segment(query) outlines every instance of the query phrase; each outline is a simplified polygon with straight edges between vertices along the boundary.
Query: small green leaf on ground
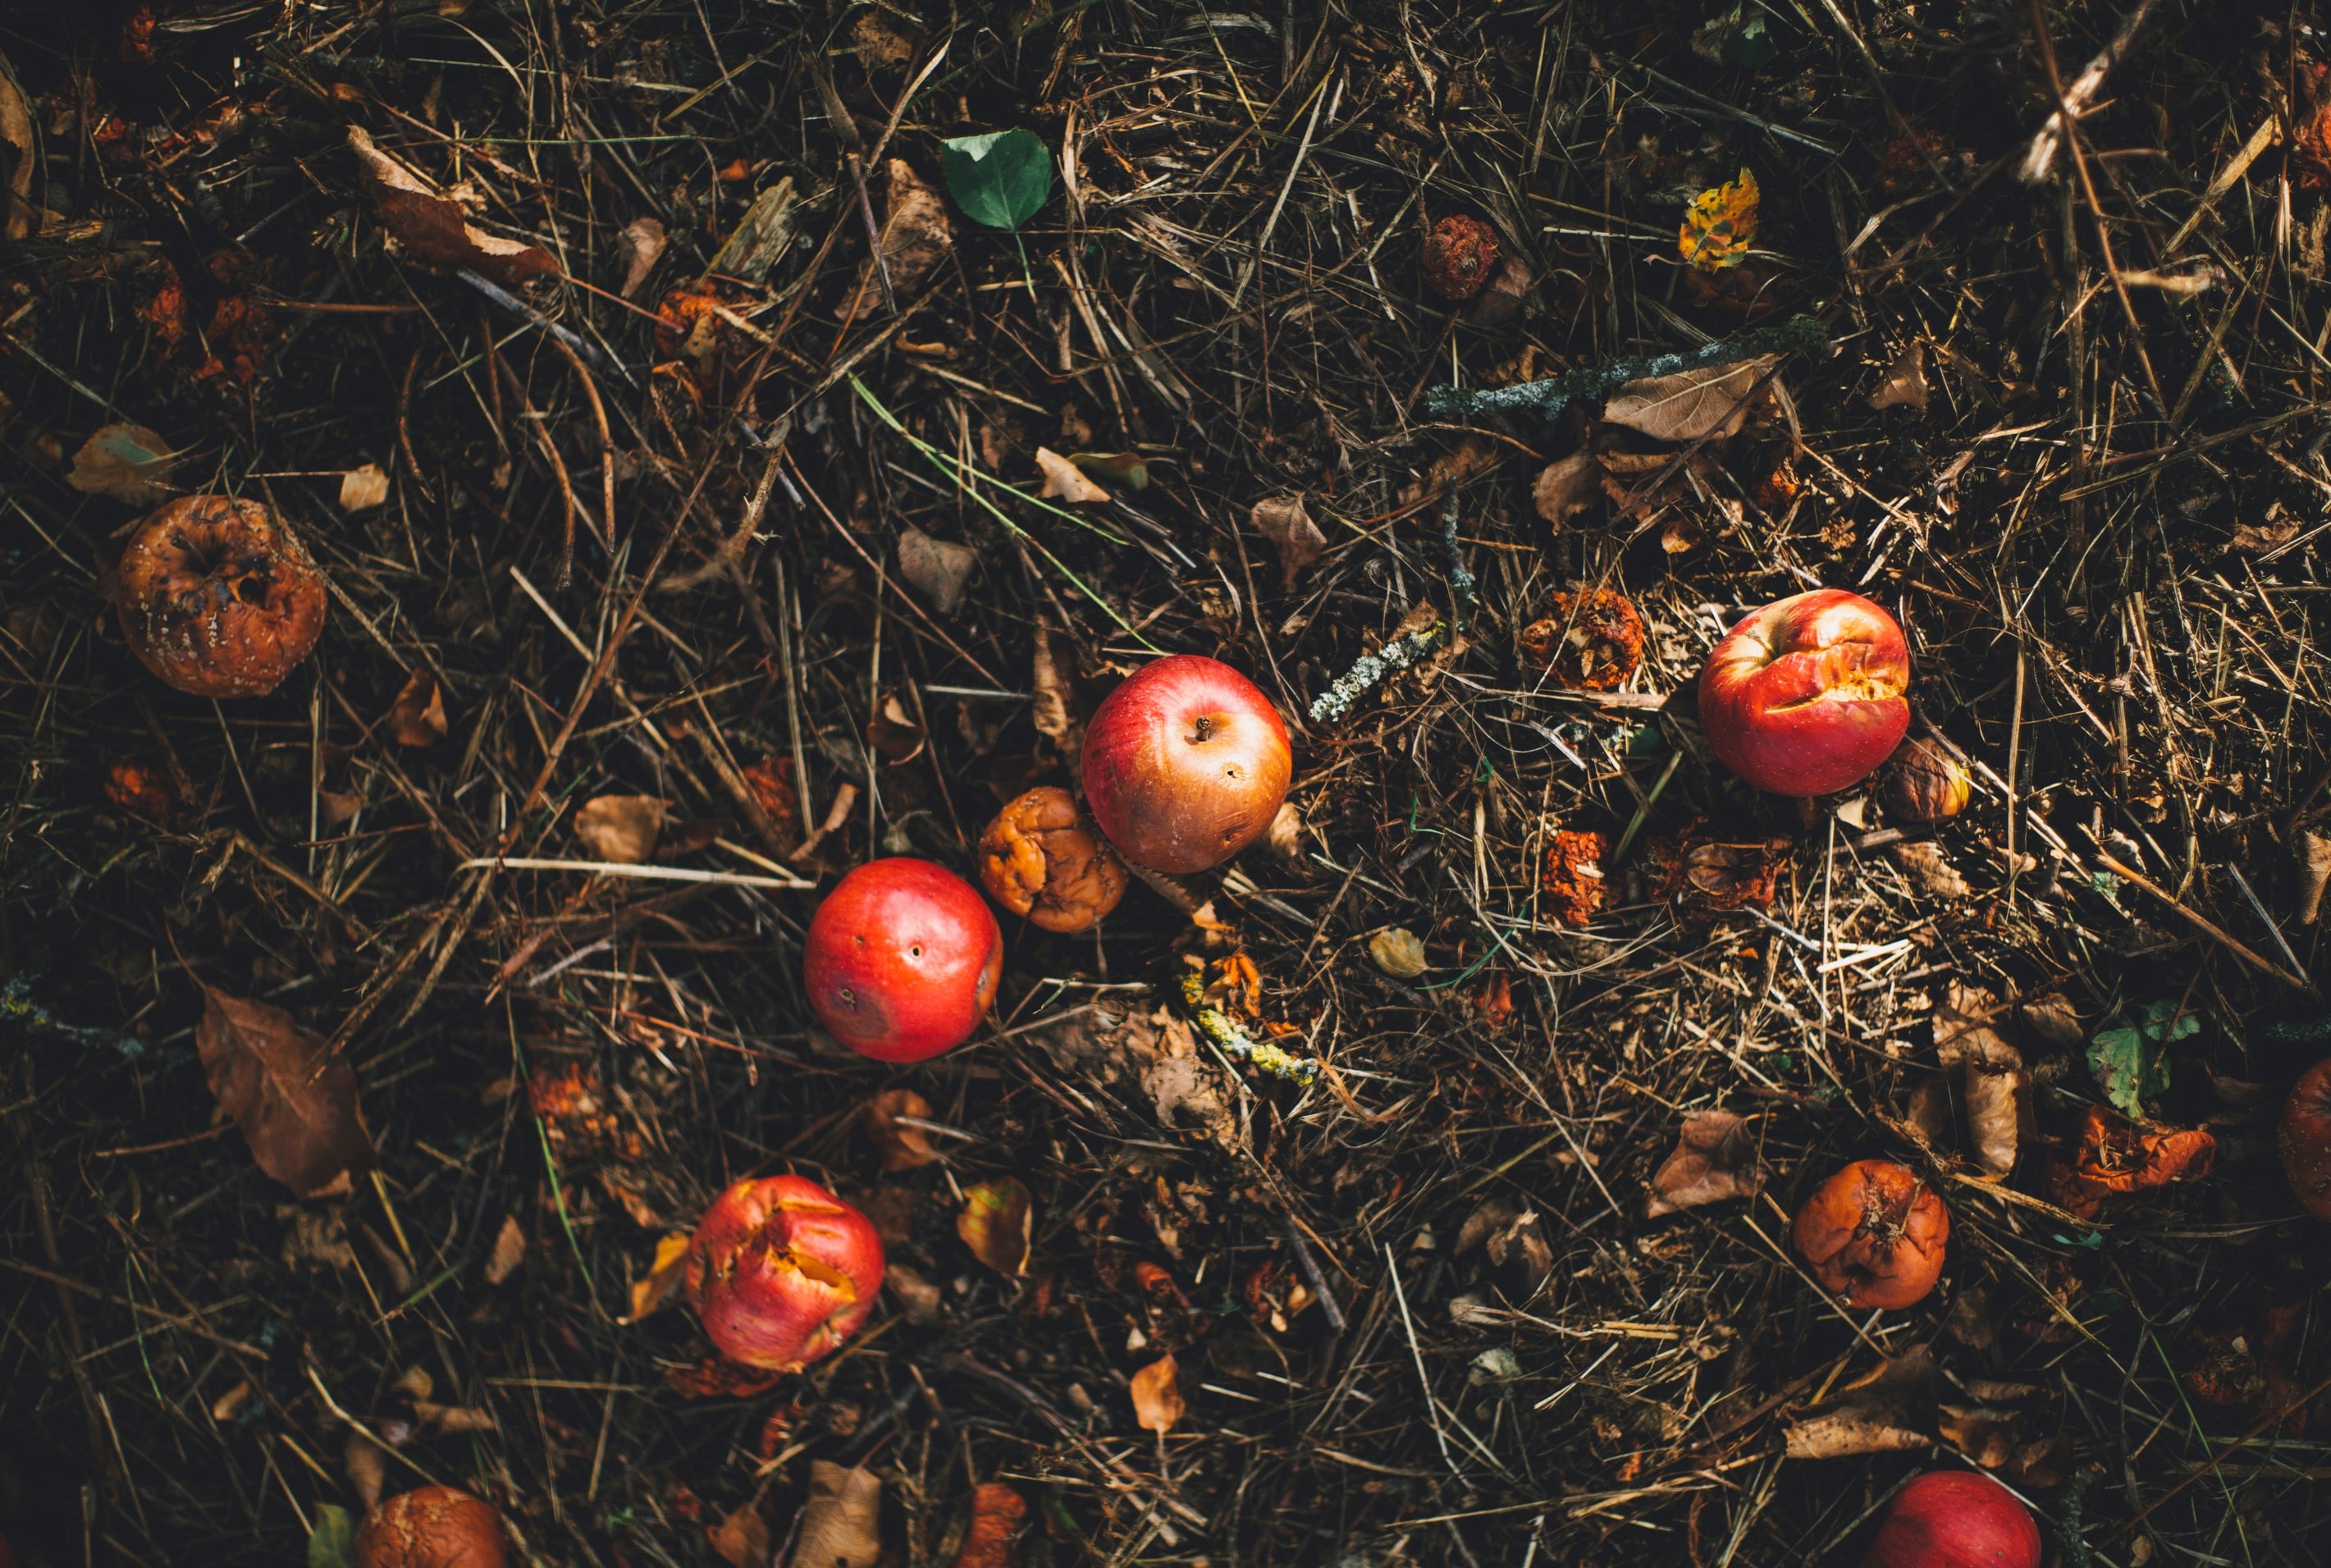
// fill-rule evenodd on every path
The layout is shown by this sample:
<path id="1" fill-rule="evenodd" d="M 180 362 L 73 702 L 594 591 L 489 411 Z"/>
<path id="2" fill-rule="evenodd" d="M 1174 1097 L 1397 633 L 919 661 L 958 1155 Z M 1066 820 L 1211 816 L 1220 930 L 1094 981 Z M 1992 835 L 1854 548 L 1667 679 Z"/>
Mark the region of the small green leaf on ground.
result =
<path id="1" fill-rule="evenodd" d="M 944 171 L 950 194 L 966 214 L 986 227 L 1014 231 L 1040 210 L 1050 197 L 1052 182 L 1052 157 L 1042 140 L 1023 128 L 953 139 L 944 142 Z"/>
<path id="2" fill-rule="evenodd" d="M 347 1508 L 329 1503 L 316 1506 L 314 1525 L 308 1542 L 306 1560 L 308 1568 L 349 1568 L 354 1560 L 355 1522 Z"/>
<path id="3" fill-rule="evenodd" d="M 2144 1117 L 2143 1101 L 2164 1091 L 2170 1086 L 2165 1048 L 2171 1041 L 2186 1038 L 2201 1031 L 2201 1019 L 2165 1000 L 2145 1003 L 2139 1023 L 2101 1031 L 2091 1041 L 2088 1056 L 2090 1069 L 2112 1105 L 2132 1118 Z"/>

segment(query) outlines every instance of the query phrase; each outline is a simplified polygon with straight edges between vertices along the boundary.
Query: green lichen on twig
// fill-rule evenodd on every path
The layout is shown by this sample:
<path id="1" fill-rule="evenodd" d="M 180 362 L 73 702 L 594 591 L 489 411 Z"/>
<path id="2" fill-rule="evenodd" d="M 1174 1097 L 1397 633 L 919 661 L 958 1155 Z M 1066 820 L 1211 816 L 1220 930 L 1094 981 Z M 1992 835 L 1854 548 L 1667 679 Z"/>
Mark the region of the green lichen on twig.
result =
<path id="1" fill-rule="evenodd" d="M 100 1027 L 71 1024 L 57 1017 L 30 995 L 33 974 L 20 974 L 0 987 L 0 1022 L 12 1022 L 29 1027 L 46 1030 L 84 1046 L 105 1046 L 127 1057 L 142 1056 L 147 1049 L 144 1041 L 135 1037 Z"/>
<path id="2" fill-rule="evenodd" d="M 1308 712 L 1314 724 L 1337 722 L 1348 715 L 1355 702 L 1389 674 L 1408 668 L 1448 639 L 1451 626 L 1446 620 L 1436 620 L 1424 627 L 1393 640 L 1375 653 L 1364 655 L 1314 701 Z"/>
<path id="3" fill-rule="evenodd" d="M 1424 408 L 1434 417 L 1470 417 L 1487 414 L 1531 413 L 1552 421 L 1575 402 L 1599 398 L 1626 383 L 1779 353 L 1812 351 L 1828 341 L 1826 329 L 1813 318 L 1800 316 L 1773 327 L 1756 328 L 1689 350 L 1611 361 L 1603 365 L 1575 368 L 1557 376 L 1488 389 L 1437 387 L 1428 393 Z"/>
<path id="4" fill-rule="evenodd" d="M 1260 1070 L 1299 1084 L 1308 1085 L 1317 1079 L 1321 1066 L 1316 1059 L 1298 1057 L 1269 1041 L 1253 1040 L 1225 1012 L 1205 1002 L 1204 976 L 1194 971 L 1183 975 L 1183 993 L 1199 1030 L 1227 1056 L 1245 1062 Z"/>

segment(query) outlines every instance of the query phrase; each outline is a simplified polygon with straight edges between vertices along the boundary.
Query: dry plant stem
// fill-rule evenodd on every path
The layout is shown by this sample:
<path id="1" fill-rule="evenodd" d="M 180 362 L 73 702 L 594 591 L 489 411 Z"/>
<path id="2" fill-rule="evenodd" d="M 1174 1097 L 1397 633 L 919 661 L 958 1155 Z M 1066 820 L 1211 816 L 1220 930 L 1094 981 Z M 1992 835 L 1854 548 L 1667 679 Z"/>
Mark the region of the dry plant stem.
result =
<path id="1" fill-rule="evenodd" d="M 661 593 L 674 594 L 690 591 L 717 575 L 725 575 L 736 567 L 763 523 L 777 479 L 784 449 L 780 443 L 770 448 L 760 477 L 736 528 L 718 544 L 706 560 L 687 570 L 671 574 L 659 587 Z"/>
<path id="2" fill-rule="evenodd" d="M 1611 361 L 1602 366 L 1580 367 L 1558 376 L 1489 389 L 1433 388 L 1426 398 L 1426 412 L 1436 417 L 1468 417 L 1497 413 L 1530 413 L 1551 422 L 1575 402 L 1598 398 L 1626 383 L 1780 353 L 1814 351 L 1828 341 L 1827 330 L 1814 318 L 1800 316 L 1773 327 L 1756 328 L 1689 350 Z"/>
<path id="3" fill-rule="evenodd" d="M 2035 184 L 2047 177 L 2053 166 L 2059 147 L 2099 90 L 2112 70 L 2133 51 L 2136 38 L 2159 0 L 2139 0 L 2123 19 L 2112 40 L 2092 58 L 2069 86 L 2056 80 L 2052 47 L 2042 43 L 2048 53 L 2050 76 L 2056 90 L 2058 105 L 2029 143 L 2017 176 L 2025 184 Z M 2035 23 L 2041 26 L 2044 40 L 2044 19 L 2038 14 L 2035 0 Z"/>
<path id="4" fill-rule="evenodd" d="M 2283 969 L 2187 906 L 2164 889 L 2107 852 L 2098 851 L 2095 859 L 2104 870 L 2144 889 L 2251 967 L 2296 989 L 2313 993 L 2316 988 L 2307 979 Z"/>
<path id="5" fill-rule="evenodd" d="M 578 508 L 568 470 L 547 429 L 547 422 L 535 407 L 514 369 L 507 362 L 497 360 L 497 366 L 520 405 L 522 418 L 529 425 L 553 469 L 563 503 L 562 545 L 554 585 L 563 591 L 571 583 L 576 518 Z"/>
<path id="6" fill-rule="evenodd" d="M 549 340 L 576 373 L 592 409 L 598 434 L 603 509 L 599 521 L 603 542 L 611 557 L 616 551 L 615 527 L 614 451 L 609 418 L 596 385 L 583 359 L 564 339 L 555 337 Z"/>

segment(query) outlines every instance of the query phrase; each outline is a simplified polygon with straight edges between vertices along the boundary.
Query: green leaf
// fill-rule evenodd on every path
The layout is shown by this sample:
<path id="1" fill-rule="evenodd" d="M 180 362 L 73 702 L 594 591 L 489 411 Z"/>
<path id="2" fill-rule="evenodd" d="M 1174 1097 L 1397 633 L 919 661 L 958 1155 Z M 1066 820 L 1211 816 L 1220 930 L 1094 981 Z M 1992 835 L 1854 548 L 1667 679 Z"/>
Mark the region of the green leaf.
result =
<path id="1" fill-rule="evenodd" d="M 2144 1031 L 2149 1038 L 2157 1041 L 2169 1041 L 2184 1039 L 2200 1032 L 2203 1023 L 2197 1013 L 2179 1012 L 2177 1004 L 2164 999 L 2144 1004 Z"/>
<path id="2" fill-rule="evenodd" d="M 354 1558 L 353 1548 L 356 1523 L 347 1509 L 334 1504 L 320 1504 L 315 1509 L 315 1524 L 307 1546 L 307 1568 L 350 1568 Z"/>
<path id="3" fill-rule="evenodd" d="M 1046 204 L 1052 187 L 1052 159 L 1042 139 L 1023 128 L 944 141 L 944 170 L 950 194 L 966 214 L 985 226 L 1014 232 Z"/>
<path id="4" fill-rule="evenodd" d="M 2164 1092 L 2170 1082 L 2164 1045 L 2148 1029 L 2131 1026 L 2103 1031 L 2093 1037 L 2088 1056 L 2091 1072 L 2111 1103 L 2132 1118 L 2143 1117 L 2143 1099 Z"/>

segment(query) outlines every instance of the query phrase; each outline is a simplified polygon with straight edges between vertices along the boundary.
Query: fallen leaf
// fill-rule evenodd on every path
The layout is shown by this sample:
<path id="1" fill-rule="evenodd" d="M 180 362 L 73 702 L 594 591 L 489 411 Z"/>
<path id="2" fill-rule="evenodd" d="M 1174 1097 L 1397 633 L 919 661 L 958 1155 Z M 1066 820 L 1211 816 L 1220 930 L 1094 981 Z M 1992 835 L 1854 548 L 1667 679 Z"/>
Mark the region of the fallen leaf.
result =
<path id="1" fill-rule="evenodd" d="M 1700 193 L 1688 207 L 1679 230 L 1679 251 L 1686 263 L 1700 271 L 1714 271 L 1737 265 L 1747 253 L 1756 231 L 1760 194 L 1753 171 L 1744 166 L 1735 180 Z"/>
<path id="2" fill-rule="evenodd" d="M 1110 499 L 1109 492 L 1093 481 L 1070 461 L 1041 445 L 1035 451 L 1034 460 L 1044 480 L 1040 498 L 1063 499 L 1072 504 L 1106 501 Z"/>
<path id="3" fill-rule="evenodd" d="M 924 1129 L 899 1121 L 901 1116 L 928 1120 L 933 1109 L 923 1097 L 910 1088 L 893 1088 L 875 1095 L 863 1112 L 863 1124 L 880 1157 L 882 1168 L 887 1174 L 927 1165 L 938 1159 Z"/>
<path id="4" fill-rule="evenodd" d="M 1749 413 L 1753 391 L 1778 357 L 1767 356 L 1740 363 L 1689 369 L 1668 375 L 1625 383 L 1606 404 L 1603 419 L 1666 442 L 1691 442 L 1706 437 L 1729 437 L 1743 429 Z"/>
<path id="5" fill-rule="evenodd" d="M 1741 1117 L 1718 1109 L 1692 1112 L 1685 1117 L 1677 1145 L 1653 1174 L 1645 1218 L 1653 1218 L 1736 1197 L 1753 1197 L 1762 1189 L 1763 1176 L 1749 1124 Z"/>
<path id="6" fill-rule="evenodd" d="M 2063 1049 L 2079 1048 L 2087 1040 L 2087 1031 L 2070 1000 L 2061 992 L 2050 992 L 2019 1002 L 2014 1013 L 2020 1025 L 2039 1036 L 2043 1042 Z"/>
<path id="7" fill-rule="evenodd" d="M 1190 1024 L 1178 1014 L 1161 1009 L 1152 1014 L 1114 1013 L 1097 1008 L 1032 1031 L 1030 1037 L 1059 1070 L 1087 1076 L 1105 1087 L 1130 1080 L 1149 1101 L 1159 1126 L 1172 1132 L 1198 1132 L 1228 1151 L 1243 1146 L 1232 1088 L 1224 1070 L 1201 1052 Z"/>
<path id="8" fill-rule="evenodd" d="M 1025 1273 L 1031 1250 L 1033 1218 L 1032 1200 L 1025 1185 L 1014 1177 L 1005 1176 L 981 1183 L 965 1190 L 965 1205 L 957 1217 L 957 1234 L 978 1259 L 1001 1274 L 1013 1278 Z"/>
<path id="9" fill-rule="evenodd" d="M 2303 924 L 2312 925 L 2318 920 L 2326 886 L 2331 884 L 2331 839 L 2308 830 L 2301 830 L 2298 847 L 2302 881 L 2299 917 Z"/>
<path id="10" fill-rule="evenodd" d="M 205 984 L 204 1014 L 196 1029 L 196 1046 L 209 1088 L 223 1108 L 243 1130 L 259 1168 L 304 1198 L 346 1192 L 351 1169 L 370 1169 L 377 1158 L 358 1103 L 356 1074 L 344 1056 L 328 1051 L 323 1040 L 300 1029 L 288 1012 L 263 1003 L 234 998 Z"/>
<path id="11" fill-rule="evenodd" d="M 0 223 L 0 236 L 11 242 L 24 240 L 32 230 L 37 215 L 28 198 L 38 166 L 37 147 L 28 103 L 5 62 L 0 62 L 0 147 L 9 158 L 5 185 L 6 204 L 5 222 Z"/>
<path id="12" fill-rule="evenodd" d="M 433 1378 L 424 1367 L 415 1364 L 407 1368 L 391 1385 L 392 1391 L 414 1401 L 426 1401 L 433 1397 L 435 1386 Z"/>
<path id="13" fill-rule="evenodd" d="M 1368 939 L 1368 949 L 1378 968 L 1388 976 L 1403 980 L 1414 979 L 1426 972 L 1429 966 L 1422 944 L 1413 932 L 1404 927 L 1391 927 L 1376 932 Z"/>
<path id="14" fill-rule="evenodd" d="M 352 1430 L 343 1446 L 342 1462 L 352 1489 L 367 1510 L 378 1502 L 385 1485 L 385 1449 L 366 1434 Z"/>
<path id="15" fill-rule="evenodd" d="M 2245 522 L 2237 524 L 2226 548 L 2232 552 L 2263 556 L 2293 544 L 2302 531 L 2300 520 L 2295 517 L 2276 518 L 2270 507 L 2269 519 L 2264 525 Z"/>
<path id="16" fill-rule="evenodd" d="M 391 736 L 400 745 L 414 748 L 428 748 L 445 739 L 450 726 L 442 699 L 442 688 L 433 671 L 424 667 L 415 669 L 404 683 L 393 703 L 388 721 Z"/>
<path id="17" fill-rule="evenodd" d="M 1888 1360 L 1869 1375 L 1844 1388 L 1835 1399 L 1784 1428 L 1784 1449 L 1789 1459 L 1824 1459 L 1927 1449 L 1936 1441 L 1939 1375 L 1930 1347 L 1920 1345 Z"/>
<path id="18" fill-rule="evenodd" d="M 908 711 L 896 693 L 886 695 L 879 710 L 869 720 L 866 732 L 868 746 L 894 765 L 909 763 L 921 755 L 928 740 L 924 729 Z"/>
<path id="19" fill-rule="evenodd" d="M 211 1408 L 212 1420 L 223 1424 L 236 1419 L 256 1396 L 256 1389 L 250 1380 L 243 1379 L 216 1399 Z"/>
<path id="20" fill-rule="evenodd" d="M 886 1268 L 884 1285 L 901 1304 L 909 1322 L 926 1326 L 939 1323 L 943 1317 L 943 1293 L 938 1286 L 908 1265 L 892 1261 Z"/>
<path id="21" fill-rule="evenodd" d="M 652 855 L 666 817 L 666 803 L 656 796 L 600 795 L 585 803 L 575 814 L 574 830 L 595 860 L 622 864 L 644 864 Z"/>
<path id="22" fill-rule="evenodd" d="M 970 575 L 980 561 L 977 552 L 967 546 L 935 538 L 909 523 L 901 529 L 897 551 L 900 575 L 942 614 L 951 614 L 962 602 Z"/>
<path id="23" fill-rule="evenodd" d="M 83 493 L 100 494 L 133 506 L 154 506 L 173 494 L 167 480 L 178 457 L 156 432 L 138 425 L 123 423 L 105 426 L 90 436 L 75 453 L 66 482 Z"/>
<path id="24" fill-rule="evenodd" d="M 733 1568 L 768 1568 L 771 1559 L 772 1544 L 770 1527 L 756 1502 L 748 1502 L 727 1515 L 718 1525 L 707 1528 L 706 1535 L 715 1553 Z"/>
<path id="25" fill-rule="evenodd" d="M 989 1481 L 975 1487 L 971 1501 L 971 1513 L 963 1544 L 954 1561 L 953 1568 L 1019 1568 L 1022 1557 L 1018 1541 L 1028 1522 L 1030 1509 L 1027 1501 L 1013 1486 Z"/>
<path id="26" fill-rule="evenodd" d="M 2031 1119 L 2030 1106 L 2031 1081 L 2019 1051 L 1990 1027 L 1988 1021 L 2001 1011 L 1997 998 L 1988 992 L 1954 980 L 1948 984 L 1945 1001 L 1933 1010 L 1932 1027 L 1941 1065 L 1959 1069 L 1962 1099 L 1975 1162 L 1988 1176 L 2002 1180 L 2012 1172 L 2021 1148 L 2023 1126 Z"/>
<path id="27" fill-rule="evenodd" d="M 902 65 L 912 58 L 918 47 L 912 23 L 899 14 L 879 6 L 861 12 L 852 26 L 852 47 L 861 64 L 870 71 Z"/>
<path id="28" fill-rule="evenodd" d="M 305 1554 L 306 1568 L 348 1568 L 354 1562 L 356 1520 L 347 1509 L 336 1504 L 317 1504 Z"/>
<path id="29" fill-rule="evenodd" d="M 2095 1217 L 2107 1198 L 2138 1193 L 2208 1174 L 2214 1162 L 2216 1140 L 2208 1130 L 2171 1128 L 2134 1122 L 2091 1105 L 2077 1135 L 2071 1140 L 2058 1140 L 2051 1148 L 2048 1177 L 2050 1194 L 2059 1205 L 2085 1219 Z"/>
<path id="30" fill-rule="evenodd" d="M 943 143 L 944 172 L 951 193 L 966 214 L 985 226 L 1010 232 L 1016 231 L 1049 200 L 1053 178 L 1052 157 L 1043 140 L 1027 129 L 1016 128 L 947 140 Z"/>
<path id="31" fill-rule="evenodd" d="M 1327 546 L 1327 538 L 1309 517 L 1301 495 L 1258 500 L 1251 508 L 1249 522 L 1274 546 L 1280 559 L 1285 586 L 1291 590 L 1302 572 L 1317 560 Z"/>
<path id="32" fill-rule="evenodd" d="M 921 180 L 904 160 L 893 157 L 886 160 L 886 211 L 880 236 L 880 252 L 893 294 L 901 298 L 912 293 L 952 249 L 952 227 L 943 197 Z M 880 290 L 871 257 L 862 264 L 858 285 L 836 309 L 837 318 L 847 318 L 865 309 L 867 301 L 880 304 Z"/>
<path id="33" fill-rule="evenodd" d="M 1146 459 L 1137 452 L 1099 453 L 1080 451 L 1070 454 L 1068 461 L 1089 477 L 1138 492 L 1147 488 L 1148 477 Z"/>
<path id="34" fill-rule="evenodd" d="M 1185 1405 L 1178 1386 L 1176 1361 L 1173 1355 L 1167 1354 L 1135 1372 L 1130 1378 L 1130 1392 L 1138 1426 L 1161 1434 L 1172 1430 L 1184 1416 Z"/>
<path id="35" fill-rule="evenodd" d="M 690 1237 L 686 1233 L 675 1232 L 659 1240 L 649 1271 L 631 1284 L 629 1324 L 640 1322 L 675 1300 L 685 1281 L 686 1256 Z"/>
<path id="36" fill-rule="evenodd" d="M 1295 860 L 1300 854 L 1305 821 L 1299 809 L 1292 801 L 1283 801 L 1280 806 L 1266 833 L 1266 842 L 1270 851 L 1283 860 Z"/>
<path id="37" fill-rule="evenodd" d="M 1923 341 L 1915 341 L 1892 362 L 1878 389 L 1868 397 L 1869 406 L 1877 411 L 1904 405 L 1922 413 L 1928 405 L 1929 389 L 1926 373 L 1926 347 Z"/>
<path id="38" fill-rule="evenodd" d="M 1055 658 L 1048 628 L 1040 619 L 1035 627 L 1032 671 L 1034 697 L 1031 719 L 1038 733 L 1051 742 L 1063 765 L 1073 773 L 1077 769 L 1083 730 L 1070 707 L 1068 683 Z"/>
<path id="39" fill-rule="evenodd" d="M 357 1256 L 349 1242 L 344 1207 L 335 1205 L 320 1211 L 289 1204 L 278 1206 L 275 1214 L 288 1223 L 278 1258 L 287 1269 L 327 1267 L 345 1270 L 357 1267 Z"/>
<path id="40" fill-rule="evenodd" d="M 1695 926 L 1710 923 L 1722 915 L 1745 908 L 1769 910 L 1776 896 L 1779 875 L 1787 863 L 1790 846 L 1788 840 L 1727 841 L 1709 837 L 1702 824 L 1695 821 L 1680 835 L 1655 837 L 1645 845 L 1655 898 L 1670 900 L 1679 917 Z"/>
<path id="41" fill-rule="evenodd" d="M 1531 268 L 1518 257 L 1507 256 L 1480 293 L 1474 299 L 1467 315 L 1474 326 L 1490 329 L 1506 326 L 1521 317 L 1536 279 Z"/>
<path id="42" fill-rule="evenodd" d="M 2171 1083 L 2167 1048 L 2170 1043 L 2200 1031 L 2201 1019 L 2173 1003 L 2158 1000 L 2144 1004 L 2136 1022 L 2098 1031 L 2090 1041 L 2088 1057 L 2089 1069 L 2109 1102 L 2128 1117 L 2143 1116 L 2143 1102 L 2167 1091 Z"/>
<path id="43" fill-rule="evenodd" d="M 526 1232 L 515 1217 L 506 1216 L 499 1231 L 484 1269 L 484 1280 L 490 1286 L 500 1286 L 510 1278 L 524 1261 L 527 1246 Z"/>
<path id="44" fill-rule="evenodd" d="M 389 488 L 389 474 L 376 463 L 368 463 L 343 473 L 337 501 L 342 512 L 351 514 L 378 507 L 385 501 Z"/>
<path id="45" fill-rule="evenodd" d="M 2317 63 L 2305 67 L 2300 82 L 2299 99 L 2304 108 L 2293 117 L 2295 133 L 2289 158 L 2295 185 L 2303 191 L 2331 189 L 2331 65 Z"/>
<path id="46" fill-rule="evenodd" d="M 1607 889 L 1602 864 L 1611 847 L 1605 836 L 1598 832 L 1558 830 L 1548 845 L 1539 886 L 1549 911 L 1565 926 L 1579 929 L 1586 927 L 1603 907 Z"/>
<path id="47" fill-rule="evenodd" d="M 1893 845 L 1891 855 L 1914 889 L 1924 896 L 1946 899 L 1957 899 L 1971 896 L 1974 889 L 1952 865 L 1941 846 L 1930 841 L 1917 841 Z"/>
<path id="48" fill-rule="evenodd" d="M 418 1421 L 442 1433 L 454 1435 L 498 1431 L 498 1422 L 490 1412 L 472 1407 L 433 1404 L 426 1401 L 415 1401 L 414 1412 Z"/>
<path id="49" fill-rule="evenodd" d="M 882 1555 L 879 1527 L 881 1479 L 872 1470 L 847 1468 L 822 1459 L 812 1461 L 808 1496 L 800 1512 L 798 1537 L 788 1561 L 791 1568 L 871 1568 Z"/>
<path id="50" fill-rule="evenodd" d="M 347 131 L 348 145 L 357 160 L 385 228 L 418 260 L 427 264 L 449 268 L 469 268 L 508 284 L 558 271 L 551 255 L 540 246 L 496 236 L 470 223 L 460 204 L 379 149 L 363 127 L 351 125 Z"/>
<path id="51" fill-rule="evenodd" d="M 625 272 L 620 293 L 623 299 L 631 299 L 647 280 L 666 248 L 668 241 L 665 227 L 654 217 L 642 216 L 629 223 L 617 235 L 617 251 L 624 261 Z"/>
<path id="52" fill-rule="evenodd" d="M 1572 516 L 1588 508 L 1603 497 L 1603 468 L 1593 451 L 1582 451 L 1558 460 L 1543 470 L 1533 485 L 1532 499 L 1539 518 L 1559 528 Z"/>

